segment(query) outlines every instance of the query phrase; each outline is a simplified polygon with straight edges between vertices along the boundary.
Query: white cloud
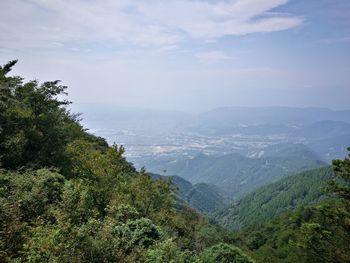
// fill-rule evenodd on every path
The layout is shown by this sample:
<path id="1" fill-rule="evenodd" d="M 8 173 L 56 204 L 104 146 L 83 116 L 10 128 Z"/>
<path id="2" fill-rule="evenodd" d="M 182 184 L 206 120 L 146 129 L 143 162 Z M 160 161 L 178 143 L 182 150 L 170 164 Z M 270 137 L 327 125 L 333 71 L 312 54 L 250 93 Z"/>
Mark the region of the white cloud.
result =
<path id="1" fill-rule="evenodd" d="M 203 1 L 177 0 L 168 1 L 156 0 L 137 0 L 133 1 L 121 0 L 116 1 L 112 0 L 91 1 L 81 0 L 68 1 L 62 0 L 9 0 L 1 2 L 0 17 L 0 46 L 13 49 L 42 48 L 59 48 L 66 45 L 73 49 L 75 45 L 91 45 L 96 44 L 110 47 L 121 46 L 127 47 L 134 46 L 143 47 L 158 46 L 173 46 L 189 39 L 200 39 L 206 41 L 213 41 L 226 35 L 243 35 L 252 33 L 280 31 L 296 27 L 302 23 L 302 18 L 285 14 L 273 14 L 268 11 L 287 3 L 287 0 L 234 0 L 211 3 Z"/>

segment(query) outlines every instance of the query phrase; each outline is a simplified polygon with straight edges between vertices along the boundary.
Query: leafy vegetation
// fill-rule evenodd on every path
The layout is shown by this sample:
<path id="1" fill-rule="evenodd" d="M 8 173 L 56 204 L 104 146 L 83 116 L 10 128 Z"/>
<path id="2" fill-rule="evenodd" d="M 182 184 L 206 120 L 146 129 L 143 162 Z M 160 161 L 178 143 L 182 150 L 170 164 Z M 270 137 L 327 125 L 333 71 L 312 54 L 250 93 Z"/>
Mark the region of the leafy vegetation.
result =
<path id="1" fill-rule="evenodd" d="M 274 219 L 266 222 L 262 221 L 243 230 L 235 234 L 234 243 L 243 248 L 249 249 L 253 258 L 259 259 L 259 262 L 330 262 L 344 263 L 350 261 L 350 254 L 348 245 L 350 242 L 350 190 L 349 186 L 350 182 L 350 159 L 338 160 L 333 161 L 334 176 L 326 188 L 329 197 L 315 205 L 309 206 L 302 206 L 293 212 L 289 211 Z"/>
<path id="2" fill-rule="evenodd" d="M 315 206 L 298 208 L 294 213 L 289 212 L 272 221 L 252 226 L 237 234 L 235 243 L 241 247 L 245 247 L 251 251 L 253 258 L 259 259 L 259 262 L 321 262 L 349 262 L 349 255 L 348 246 L 350 239 L 349 225 L 348 223 L 349 217 L 348 208 L 342 204 L 333 200 L 321 203 Z"/>
<path id="3" fill-rule="evenodd" d="M 253 192 L 248 194 L 237 202 L 216 212 L 214 218 L 220 225 L 228 229 L 237 230 L 250 225 L 268 221 L 286 211 L 296 209 L 296 208 L 318 202 L 324 194 L 319 190 L 325 187 L 332 176 L 332 171 L 331 166 L 303 172 L 299 174 L 286 177 L 275 183 L 265 186 L 259 188 Z"/>
<path id="4" fill-rule="evenodd" d="M 225 262 L 229 262 L 250 263 L 254 263 L 254 261 L 248 257 L 238 248 L 231 245 L 221 243 L 219 244 L 214 246 L 206 250 L 202 253 L 201 258 L 202 262 L 216 262 L 220 263 Z"/>

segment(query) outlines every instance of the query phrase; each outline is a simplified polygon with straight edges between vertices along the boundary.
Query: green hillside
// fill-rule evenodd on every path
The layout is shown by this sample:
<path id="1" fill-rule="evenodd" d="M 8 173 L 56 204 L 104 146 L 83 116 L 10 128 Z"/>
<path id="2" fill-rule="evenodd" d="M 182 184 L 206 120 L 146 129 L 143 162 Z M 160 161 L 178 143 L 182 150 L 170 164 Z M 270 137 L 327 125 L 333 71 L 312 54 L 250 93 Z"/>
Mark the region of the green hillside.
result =
<path id="1" fill-rule="evenodd" d="M 244 194 L 252 191 L 261 186 L 274 182 L 287 175 L 302 171 L 324 166 L 324 162 L 320 161 L 318 156 L 313 153 L 304 145 L 298 144 L 287 147 L 284 145 L 280 147 L 274 146 L 275 150 L 271 149 L 266 153 L 266 157 L 256 158 L 250 158 L 237 154 L 229 154 L 221 156 L 209 156 L 201 154 L 192 159 L 182 160 L 176 162 L 164 163 L 155 167 L 149 167 L 150 170 L 155 170 L 160 171 L 167 170 L 168 173 L 175 174 L 195 183 L 201 182 L 216 185 L 232 198 L 239 198 Z"/>
<path id="2" fill-rule="evenodd" d="M 177 202 L 180 207 L 184 205 L 188 205 L 194 208 L 200 212 L 205 214 L 213 212 L 227 204 L 229 200 L 228 197 L 223 194 L 218 187 L 204 183 L 192 184 L 188 181 L 178 176 L 163 176 L 155 174 L 150 174 L 152 178 L 157 179 L 161 179 L 169 181 L 173 185 L 175 189 L 175 194 Z"/>
<path id="3" fill-rule="evenodd" d="M 214 211 L 220 208 L 229 201 L 228 199 L 222 192 L 218 187 L 204 183 L 199 183 L 194 185 L 194 187 L 191 191 L 187 193 L 186 198 L 191 206 L 195 208 L 204 213 L 209 213 Z"/>
<path id="4" fill-rule="evenodd" d="M 330 262 L 345 263 L 349 262 L 350 257 L 349 252 L 350 232 L 347 213 L 349 203 L 338 200 L 328 200 L 321 201 L 318 205 L 301 207 L 292 212 L 289 211 L 271 221 L 263 221 L 240 232 L 236 232 L 232 238 L 235 240 L 234 244 L 246 249 L 259 263 L 294 263 L 298 262 L 313 263 Z"/>
<path id="5" fill-rule="evenodd" d="M 304 172 L 299 174 L 286 177 L 275 183 L 265 186 L 259 188 L 253 192 L 248 194 L 237 202 L 215 213 L 214 218 L 220 225 L 228 229 L 235 230 L 254 224 L 268 221 L 286 211 L 294 209 L 305 205 L 309 205 L 318 202 L 322 196 L 321 188 L 326 186 L 332 175 L 332 169 L 329 167 L 326 167 Z"/>

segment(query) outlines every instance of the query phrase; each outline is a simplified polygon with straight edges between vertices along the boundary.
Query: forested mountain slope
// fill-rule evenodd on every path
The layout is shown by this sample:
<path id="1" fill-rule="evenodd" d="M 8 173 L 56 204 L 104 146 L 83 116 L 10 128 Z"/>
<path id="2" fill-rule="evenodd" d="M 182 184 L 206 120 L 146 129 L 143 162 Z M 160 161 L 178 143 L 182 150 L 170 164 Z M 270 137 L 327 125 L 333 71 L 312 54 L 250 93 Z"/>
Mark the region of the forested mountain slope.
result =
<path id="1" fill-rule="evenodd" d="M 311 263 L 330 262 L 347 263 L 350 259 L 349 249 L 350 235 L 350 229 L 347 221 L 349 217 L 346 212 L 348 203 L 338 200 L 325 200 L 315 206 L 311 206 L 301 207 L 292 212 L 288 211 L 272 221 L 262 222 L 235 234 L 235 244 L 248 249 L 253 257 L 259 260 L 260 263 L 294 263 L 298 262 Z"/>
<path id="2" fill-rule="evenodd" d="M 148 167 L 152 171 L 161 171 L 166 170 L 170 174 L 175 174 L 182 177 L 191 182 L 196 183 L 202 182 L 215 185 L 224 191 L 229 197 L 237 198 L 248 192 L 252 191 L 258 187 L 275 181 L 287 175 L 297 172 L 314 168 L 319 167 L 325 164 L 320 158 L 305 146 L 299 144 L 292 147 L 282 146 L 275 146 L 271 147 L 263 154 L 261 158 L 250 158 L 234 153 L 221 156 L 210 156 L 201 154 L 196 156 L 195 158 L 160 164 L 155 167 Z"/>
<path id="3" fill-rule="evenodd" d="M 155 174 L 150 174 L 153 179 L 159 179 L 168 180 L 175 189 L 176 200 L 179 205 L 189 205 L 197 210 L 202 213 L 210 213 L 222 207 L 229 202 L 229 199 L 218 187 L 204 183 L 192 184 L 188 181 L 178 176 L 163 176 Z"/>
<path id="4" fill-rule="evenodd" d="M 308 263 L 331 262 L 346 263 L 350 261 L 349 247 L 350 239 L 349 214 L 350 196 L 350 156 L 344 160 L 333 160 L 333 171 L 328 167 L 308 172 L 281 180 L 281 182 L 269 186 L 249 195 L 242 205 L 252 211 L 259 220 L 254 220 L 255 224 L 245 228 L 241 231 L 234 234 L 233 243 L 249 250 L 252 256 L 262 263 L 288 263 L 303 262 Z M 287 210 L 278 216 L 274 215 L 272 220 L 264 220 L 269 213 L 290 205 L 294 207 L 300 205 L 296 210 Z M 317 192 L 317 186 L 324 186 L 324 198 L 320 199 L 320 192 Z M 332 174 L 332 178 L 329 183 L 324 183 Z M 251 213 L 245 213 L 250 220 L 255 217 L 250 217 Z M 244 217 L 240 217 L 241 222 L 245 221 Z M 311 205 L 303 205 L 311 201 Z M 241 214 L 246 212 L 242 209 Z M 281 190 L 286 188 L 286 192 Z"/>
<path id="5" fill-rule="evenodd" d="M 259 188 L 253 192 L 248 194 L 235 203 L 216 212 L 214 216 L 215 220 L 222 226 L 227 229 L 236 230 L 250 225 L 268 221 L 277 217 L 282 213 L 286 211 L 295 209 L 302 206 L 314 204 L 318 202 L 324 194 L 321 190 L 322 187 L 325 187 L 332 176 L 332 171 L 331 167 L 325 167 L 304 172 L 284 178 L 279 181 Z"/>

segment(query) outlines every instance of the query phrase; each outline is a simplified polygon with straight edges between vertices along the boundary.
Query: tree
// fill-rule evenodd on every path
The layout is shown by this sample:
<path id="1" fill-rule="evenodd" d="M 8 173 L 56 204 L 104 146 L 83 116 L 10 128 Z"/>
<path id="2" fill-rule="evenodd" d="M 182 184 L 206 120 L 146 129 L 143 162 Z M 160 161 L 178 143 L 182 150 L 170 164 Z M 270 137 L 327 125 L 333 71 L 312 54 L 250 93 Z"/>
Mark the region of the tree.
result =
<path id="1" fill-rule="evenodd" d="M 23 244 L 28 237 L 30 229 L 42 220 L 50 222 L 52 218 L 50 210 L 61 202 L 61 195 L 65 182 L 64 177 L 56 172 L 50 171 L 46 169 L 42 169 L 35 171 L 29 171 L 24 173 L 0 171 L 0 262 L 2 252 L 9 257 L 16 256 L 20 253 Z"/>
<path id="2" fill-rule="evenodd" d="M 146 262 L 151 263 L 165 263 L 163 262 L 172 263 L 181 263 L 190 262 L 191 258 L 188 251 L 181 251 L 180 249 L 175 242 L 171 239 L 167 239 L 153 247 L 153 248 L 148 250 L 146 256 Z"/>
<path id="3" fill-rule="evenodd" d="M 330 191 L 332 191 L 338 195 L 340 197 L 346 202 L 350 203 L 350 155 L 349 153 L 348 157 L 343 160 L 333 160 L 332 165 L 333 165 L 333 169 L 335 176 L 334 180 L 332 181 L 330 187 L 331 185 Z M 350 151 L 350 147 L 348 147 L 347 151 Z"/>
<path id="4" fill-rule="evenodd" d="M 348 245 L 350 242 L 350 210 L 349 206 L 350 202 L 350 159 L 348 157 L 343 160 L 333 160 L 332 164 L 333 168 L 334 176 L 326 190 L 332 199 L 313 208 L 313 215 L 310 221 L 306 222 L 301 225 L 301 236 L 299 244 L 308 262 L 325 262 L 344 263 L 350 261 L 350 255 L 348 249 Z M 350 151 L 350 147 L 347 149 Z"/>
<path id="5" fill-rule="evenodd" d="M 238 248 L 234 246 L 227 244 L 223 243 L 219 243 L 219 244 L 213 246 L 205 250 L 200 256 L 200 258 L 201 262 L 206 263 L 254 263 L 254 262 L 251 258 L 246 255 Z"/>

